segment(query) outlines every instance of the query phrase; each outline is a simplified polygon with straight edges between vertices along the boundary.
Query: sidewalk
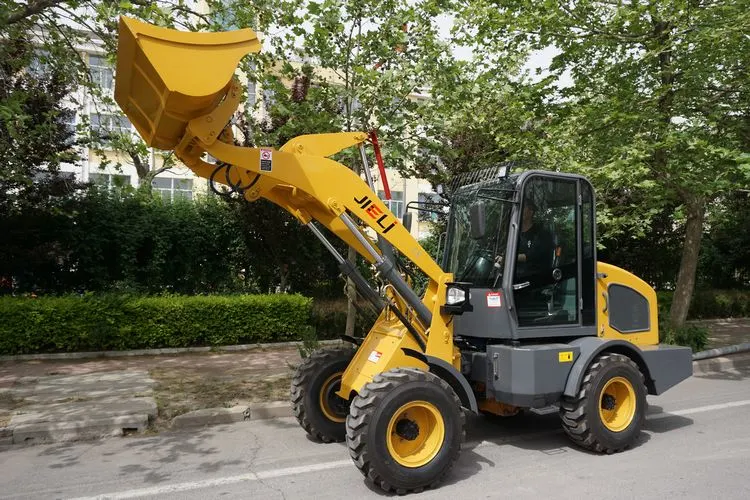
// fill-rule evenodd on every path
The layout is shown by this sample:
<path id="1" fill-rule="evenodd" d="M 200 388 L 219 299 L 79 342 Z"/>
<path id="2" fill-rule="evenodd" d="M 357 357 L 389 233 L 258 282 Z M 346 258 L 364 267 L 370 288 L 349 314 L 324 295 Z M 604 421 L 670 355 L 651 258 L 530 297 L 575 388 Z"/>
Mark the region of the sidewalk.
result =
<path id="1" fill-rule="evenodd" d="M 294 368 L 301 360 L 297 347 L 285 346 L 277 349 L 256 350 L 236 352 L 217 352 L 87 359 L 19 361 L 0 361 L 0 445 L 18 442 L 20 434 L 9 441 L 10 427 L 51 422 L 72 422 L 83 419 L 97 423 L 101 418 L 132 417 L 121 425 L 116 419 L 113 427 L 100 430 L 102 435 L 133 430 L 140 432 L 148 425 L 155 430 L 266 417 L 289 413 L 289 387 Z M 697 321 L 711 330 L 708 348 L 721 347 L 750 341 L 750 319 Z M 61 424 L 62 433 L 37 436 L 36 440 L 65 438 L 76 439 L 66 426 Z M 132 424 L 133 418 L 140 423 Z"/>
<path id="2" fill-rule="evenodd" d="M 722 347 L 748 342 L 750 342 L 750 318 L 741 318 L 737 319 L 729 318 L 731 319 L 713 320 L 699 320 L 689 322 L 709 328 L 709 340 L 706 349 L 710 349 Z"/>
<path id="3" fill-rule="evenodd" d="M 0 361 L 0 445 L 93 438 L 108 435 L 168 428 L 176 416 L 208 408 L 246 408 L 253 403 L 287 400 L 293 368 L 301 361 L 298 349 L 289 347 L 278 350 L 211 353 L 62 360 Z M 245 418 L 240 411 L 239 420 Z"/>

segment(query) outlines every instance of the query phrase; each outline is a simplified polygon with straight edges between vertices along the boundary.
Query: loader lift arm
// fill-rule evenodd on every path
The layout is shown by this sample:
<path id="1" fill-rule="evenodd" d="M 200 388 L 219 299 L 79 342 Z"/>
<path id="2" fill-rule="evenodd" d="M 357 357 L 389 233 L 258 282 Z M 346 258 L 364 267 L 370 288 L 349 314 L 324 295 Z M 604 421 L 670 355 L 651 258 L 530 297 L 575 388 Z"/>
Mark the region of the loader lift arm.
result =
<path id="1" fill-rule="evenodd" d="M 260 44 L 254 32 L 248 29 L 222 33 L 186 33 L 160 28 L 131 19 L 121 18 L 115 99 L 149 146 L 174 150 L 177 157 L 198 176 L 247 188 L 242 195 L 249 201 L 265 198 L 286 210 L 313 231 L 344 268 L 346 263 L 314 225 L 314 220 L 327 228 L 375 266 L 391 288 L 386 307 L 343 377 L 339 394 L 347 399 L 377 374 L 396 366 L 430 369 L 425 360 L 443 360 L 448 367 L 460 368 L 460 355 L 454 346 L 450 317 L 440 310 L 452 274 L 444 272 L 363 180 L 349 168 L 329 158 L 344 149 L 363 144 L 369 137 L 363 132 L 316 134 L 296 137 L 278 149 L 241 147 L 232 144 L 230 120 L 241 103 L 242 88 L 234 72 L 241 58 L 248 53 L 260 51 Z M 419 268 L 430 280 L 423 297 L 419 298 L 398 273 L 394 264 L 361 227 L 357 219 Z M 203 160 L 206 152 L 225 165 L 218 167 Z M 370 300 L 377 300 L 377 294 L 369 287 L 363 291 Z M 360 277 L 354 280 L 360 289 L 368 284 Z M 226 168 L 225 176 L 215 175 L 218 168 Z M 419 352 L 424 356 L 410 356 L 408 352 Z M 344 269 L 355 276 L 355 269 Z"/>

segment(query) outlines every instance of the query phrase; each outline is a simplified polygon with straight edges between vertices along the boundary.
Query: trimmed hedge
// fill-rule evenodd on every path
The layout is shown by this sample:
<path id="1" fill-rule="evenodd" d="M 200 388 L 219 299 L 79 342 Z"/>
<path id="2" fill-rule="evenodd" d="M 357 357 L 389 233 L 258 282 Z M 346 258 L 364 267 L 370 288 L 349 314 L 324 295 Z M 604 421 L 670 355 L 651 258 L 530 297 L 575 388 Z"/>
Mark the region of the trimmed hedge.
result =
<path id="1" fill-rule="evenodd" d="M 697 290 L 692 299 L 687 319 L 712 319 L 738 317 L 750 317 L 750 291 L 742 290 Z M 668 318 L 673 296 L 673 292 L 658 292 L 659 312 L 661 318 Z"/>
<path id="2" fill-rule="evenodd" d="M 311 299 L 298 295 L 275 294 L 271 295 L 140 297 L 108 295 L 104 296 L 24 298 L 0 298 L 0 354 L 16 354 L 208 346 L 300 340 L 311 327 Z"/>

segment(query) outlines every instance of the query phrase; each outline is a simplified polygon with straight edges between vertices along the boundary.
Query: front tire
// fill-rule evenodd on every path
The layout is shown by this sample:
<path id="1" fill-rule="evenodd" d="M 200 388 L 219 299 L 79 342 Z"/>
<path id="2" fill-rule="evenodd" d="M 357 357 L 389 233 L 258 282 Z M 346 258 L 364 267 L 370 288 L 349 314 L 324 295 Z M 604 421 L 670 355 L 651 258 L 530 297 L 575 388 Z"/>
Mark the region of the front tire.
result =
<path id="1" fill-rule="evenodd" d="M 354 356 L 355 350 L 348 348 L 331 348 L 316 351 L 303 361 L 297 369 L 291 383 L 291 400 L 295 417 L 303 429 L 314 438 L 325 443 L 344 441 L 346 434 L 345 422 L 350 402 L 334 394 L 340 389 L 341 377 Z"/>
<path id="2" fill-rule="evenodd" d="M 352 402 L 346 425 L 346 436 L 348 448 L 356 466 L 370 482 L 388 492 L 393 491 L 399 494 L 422 491 L 425 487 L 436 487 L 450 471 L 459 455 L 464 438 L 465 417 L 458 398 L 452 388 L 444 381 L 432 373 L 410 368 L 400 368 L 376 375 L 371 383 L 366 384 Z"/>
<path id="3" fill-rule="evenodd" d="M 578 394 L 573 398 L 564 398 L 560 408 L 563 428 L 574 443 L 588 450 L 610 454 L 621 451 L 631 446 L 639 436 L 645 417 L 647 402 L 643 375 L 636 364 L 629 357 L 619 354 L 603 354 L 595 359 L 586 371 Z"/>

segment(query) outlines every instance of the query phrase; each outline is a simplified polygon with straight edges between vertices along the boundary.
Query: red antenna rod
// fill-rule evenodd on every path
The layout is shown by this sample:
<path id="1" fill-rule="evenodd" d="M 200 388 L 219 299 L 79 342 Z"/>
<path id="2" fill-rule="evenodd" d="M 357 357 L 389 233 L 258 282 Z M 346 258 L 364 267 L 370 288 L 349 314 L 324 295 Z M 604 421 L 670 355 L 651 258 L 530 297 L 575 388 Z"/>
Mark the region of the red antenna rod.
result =
<path id="1" fill-rule="evenodd" d="M 369 137 L 373 145 L 376 160 L 380 173 L 384 189 L 385 197 L 387 200 L 391 200 L 391 194 L 386 174 L 383 160 L 377 136 L 377 132 L 373 130 L 369 132 Z"/>

